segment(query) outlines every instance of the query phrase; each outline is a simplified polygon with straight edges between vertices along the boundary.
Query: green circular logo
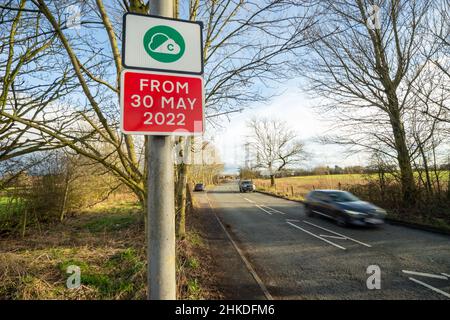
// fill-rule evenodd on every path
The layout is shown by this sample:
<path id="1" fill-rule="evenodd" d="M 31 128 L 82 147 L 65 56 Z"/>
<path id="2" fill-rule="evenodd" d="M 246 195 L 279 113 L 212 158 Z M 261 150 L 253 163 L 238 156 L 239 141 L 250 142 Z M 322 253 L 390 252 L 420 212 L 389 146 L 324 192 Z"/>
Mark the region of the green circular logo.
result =
<path id="1" fill-rule="evenodd" d="M 174 62 L 181 58 L 185 51 L 185 43 L 183 38 L 179 32 L 172 28 L 164 25 L 161 25 L 150 28 L 145 34 L 143 40 L 143 44 L 146 51 L 152 58 L 160 62 L 167 63 Z"/>

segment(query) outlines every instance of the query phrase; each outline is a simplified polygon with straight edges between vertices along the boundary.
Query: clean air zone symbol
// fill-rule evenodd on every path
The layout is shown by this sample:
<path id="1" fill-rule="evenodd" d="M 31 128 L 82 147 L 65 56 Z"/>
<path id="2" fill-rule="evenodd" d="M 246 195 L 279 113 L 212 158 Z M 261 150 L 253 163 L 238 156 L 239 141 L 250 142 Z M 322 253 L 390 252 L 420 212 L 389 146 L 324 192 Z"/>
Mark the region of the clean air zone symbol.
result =
<path id="1" fill-rule="evenodd" d="M 164 25 L 160 25 L 150 28 L 145 34 L 143 40 L 143 44 L 146 51 L 152 58 L 160 62 L 167 63 L 175 62 L 180 59 L 183 55 L 185 51 L 185 42 L 183 38 L 179 32 L 172 28 Z"/>

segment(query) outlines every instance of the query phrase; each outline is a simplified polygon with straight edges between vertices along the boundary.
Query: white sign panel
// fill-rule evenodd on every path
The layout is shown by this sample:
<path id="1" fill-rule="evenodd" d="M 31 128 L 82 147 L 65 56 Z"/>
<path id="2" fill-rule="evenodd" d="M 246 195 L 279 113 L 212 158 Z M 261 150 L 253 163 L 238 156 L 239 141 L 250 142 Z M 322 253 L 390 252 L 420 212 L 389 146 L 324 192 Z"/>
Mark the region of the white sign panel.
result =
<path id="1" fill-rule="evenodd" d="M 159 71 L 165 71 L 190 74 L 203 74 L 202 43 L 202 22 L 196 22 L 144 15 L 128 13 L 123 16 L 123 29 L 122 62 L 125 68 Z"/>

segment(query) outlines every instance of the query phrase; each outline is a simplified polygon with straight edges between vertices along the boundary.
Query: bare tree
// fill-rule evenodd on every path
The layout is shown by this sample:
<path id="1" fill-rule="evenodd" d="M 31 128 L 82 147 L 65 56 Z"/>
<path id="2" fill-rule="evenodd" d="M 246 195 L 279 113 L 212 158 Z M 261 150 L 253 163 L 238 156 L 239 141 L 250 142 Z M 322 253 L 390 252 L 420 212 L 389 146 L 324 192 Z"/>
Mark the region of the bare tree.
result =
<path id="1" fill-rule="evenodd" d="M 427 18 L 431 13 L 435 2 L 430 0 L 416 1 L 397 0 L 389 1 L 346 0 L 340 1 L 325 0 L 318 3 L 321 8 L 322 18 L 321 29 L 312 33 L 311 37 L 320 39 L 311 46 L 312 52 L 302 70 L 302 74 L 306 74 L 310 81 L 312 91 L 326 98 L 328 102 L 324 110 L 333 113 L 333 121 L 342 128 L 346 128 L 349 134 L 331 138 L 336 142 L 382 153 L 395 159 L 398 167 L 404 202 L 414 203 L 416 188 L 412 165 L 412 151 L 415 147 L 409 124 L 410 110 L 415 109 L 414 89 L 417 81 L 431 59 L 439 49 L 439 44 L 431 38 L 426 30 Z M 337 31 L 324 38 L 323 33 L 330 34 L 332 30 Z"/>
<path id="2" fill-rule="evenodd" d="M 287 123 L 279 120 L 264 118 L 253 118 L 248 124 L 251 134 L 250 138 L 253 147 L 256 153 L 256 167 L 266 169 L 271 179 L 271 186 L 275 186 L 275 175 L 287 166 L 299 163 L 304 158 L 305 154 L 304 146 L 297 138 L 297 133 L 288 127 Z"/>
<path id="3" fill-rule="evenodd" d="M 430 19 L 429 27 L 433 34 L 437 39 L 438 43 L 440 43 L 442 47 L 441 51 L 442 55 L 437 57 L 433 61 L 440 70 L 447 75 L 448 78 L 450 78 L 450 71 L 449 73 L 450 62 L 448 58 L 450 55 L 450 2 L 443 0 L 444 1 L 439 1 L 435 8 L 435 13 Z"/>
<path id="4" fill-rule="evenodd" d="M 11 0 L 0 7 L 8 12 L 21 13 L 28 23 L 26 29 L 30 32 L 37 30 L 38 35 L 51 37 L 53 43 L 42 50 L 42 56 L 53 63 L 51 68 L 38 73 L 40 82 L 48 84 L 49 75 L 60 78 L 68 77 L 77 90 L 64 101 L 55 97 L 60 113 L 52 123 L 44 123 L 39 119 L 27 117 L 4 109 L 0 110 L 1 120 L 12 121 L 45 136 L 58 145 L 66 146 L 75 152 L 99 163 L 116 176 L 137 195 L 141 203 L 145 205 L 146 193 L 146 162 L 143 138 L 122 134 L 119 130 L 119 110 L 118 106 L 119 76 L 122 69 L 120 52 L 121 38 L 121 16 L 127 11 L 150 13 L 148 1 L 138 0 L 105 2 L 101 0 L 46 1 L 42 0 Z M 310 42 L 303 35 L 314 23 L 314 19 L 300 13 L 308 10 L 303 1 L 269 0 L 255 2 L 235 0 L 205 1 L 191 1 L 187 9 L 179 12 L 188 12 L 191 19 L 204 21 L 204 50 L 207 115 L 243 106 L 246 102 L 266 98 L 268 94 L 262 94 L 258 82 L 286 78 L 288 71 L 286 63 L 293 51 Z M 13 22 L 3 16 L 5 28 L 10 28 Z M 50 107 L 46 106 L 42 110 L 47 112 Z M 53 55 L 60 50 L 60 55 Z"/>
<path id="5" fill-rule="evenodd" d="M 53 34 L 42 34 L 39 30 L 41 26 L 40 16 L 25 10 L 26 0 L 21 0 L 18 4 L 17 10 L 0 7 L 0 79 L 0 112 L 0 161 L 6 161 L 33 152 L 53 149 L 61 147 L 61 143 L 43 131 L 36 130 L 24 122 L 33 121 L 38 123 L 44 127 L 53 126 L 59 130 L 64 130 L 71 122 L 64 122 L 57 116 L 67 110 L 57 110 L 56 101 L 61 100 L 74 89 L 69 75 L 62 70 L 61 74 L 57 76 L 52 76 L 51 72 L 59 67 L 57 60 L 62 52 L 54 44 L 56 40 Z M 53 61 L 46 56 L 50 50 L 53 55 Z M 47 81 L 42 81 L 42 75 L 47 74 Z M 19 118 L 27 121 L 20 122 Z M 3 116 L 7 113 L 8 117 Z"/>
<path id="6" fill-rule="evenodd" d="M 426 75 L 423 80 L 415 86 L 415 93 L 417 97 L 421 102 L 422 110 L 425 114 L 442 122 L 450 122 L 449 114 L 450 110 L 450 75 L 449 71 L 450 67 L 450 35 L 450 1 L 437 1 L 434 12 L 428 19 L 428 28 L 430 36 L 437 44 L 439 49 L 432 58 L 429 65 L 426 69 Z"/>

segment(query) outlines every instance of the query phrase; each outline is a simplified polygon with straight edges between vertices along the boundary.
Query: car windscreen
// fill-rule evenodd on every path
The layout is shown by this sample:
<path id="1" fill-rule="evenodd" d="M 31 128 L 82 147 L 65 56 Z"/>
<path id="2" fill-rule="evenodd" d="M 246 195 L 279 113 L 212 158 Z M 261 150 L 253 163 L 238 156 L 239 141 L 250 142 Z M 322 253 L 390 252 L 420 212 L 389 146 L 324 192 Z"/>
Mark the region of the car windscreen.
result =
<path id="1" fill-rule="evenodd" d="M 327 192 L 326 195 L 330 198 L 331 198 L 333 202 L 350 202 L 359 201 L 359 199 L 355 196 L 348 192 Z"/>

